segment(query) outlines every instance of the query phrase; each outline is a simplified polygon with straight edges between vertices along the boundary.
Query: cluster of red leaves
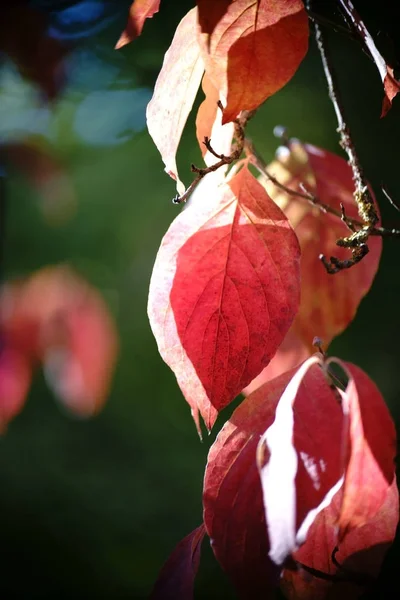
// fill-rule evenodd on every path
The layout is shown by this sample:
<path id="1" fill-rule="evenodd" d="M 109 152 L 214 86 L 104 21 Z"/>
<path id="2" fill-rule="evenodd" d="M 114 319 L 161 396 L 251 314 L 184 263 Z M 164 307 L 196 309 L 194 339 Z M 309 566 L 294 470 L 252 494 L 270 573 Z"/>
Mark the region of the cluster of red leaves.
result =
<path id="1" fill-rule="evenodd" d="M 175 219 L 162 241 L 154 266 L 149 293 L 149 319 L 162 357 L 173 370 L 201 434 L 200 414 L 210 431 L 219 413 L 244 389 L 248 395 L 217 436 L 208 457 L 203 490 L 204 523 L 180 542 L 163 568 L 152 598 L 192 598 L 203 535 L 208 534 L 216 558 L 231 578 L 241 598 L 272 598 L 279 583 L 288 599 L 358 598 L 378 573 L 387 547 L 395 535 L 399 510 L 394 465 L 396 434 L 389 412 L 376 386 L 359 367 L 313 353 L 313 336 L 322 336 L 325 346 L 348 325 L 376 275 L 381 252 L 381 238 L 369 239 L 369 255 L 364 261 L 331 277 L 317 257 L 321 254 L 346 258 L 346 251 L 335 242 L 349 233 L 343 220 L 253 174 L 247 158 L 227 172 L 227 167 L 207 176 L 199 183 L 186 209 Z M 302 0 L 275 2 L 271 0 L 202 0 L 181 20 L 163 63 L 147 113 L 148 129 L 161 154 L 168 174 L 176 180 L 179 195 L 185 191 L 177 171 L 176 152 L 201 82 L 205 96 L 196 118 L 197 137 L 207 166 L 216 162 L 216 156 L 201 142 L 212 137 L 214 150 L 226 156 L 231 150 L 234 121 L 245 111 L 252 111 L 290 80 L 308 49 L 308 21 Z M 301 183 L 324 205 L 357 219 L 351 167 L 341 158 L 313 146 L 292 142 L 267 169 L 282 185 L 297 191 Z M 134 1 L 123 43 L 140 33 L 144 19 L 158 11 L 159 2 Z M 332 362 L 339 364 L 347 381 L 339 382 L 332 372 Z"/>
<path id="2" fill-rule="evenodd" d="M 34 367 L 41 361 L 49 384 L 67 409 L 82 417 L 94 415 L 102 406 L 107 395 L 117 352 L 117 338 L 114 325 L 104 302 L 97 291 L 66 267 L 48 267 L 36 273 L 26 280 L 8 284 L 3 287 L 0 297 L 0 430 L 4 431 L 7 425 L 22 409 L 28 392 Z"/>

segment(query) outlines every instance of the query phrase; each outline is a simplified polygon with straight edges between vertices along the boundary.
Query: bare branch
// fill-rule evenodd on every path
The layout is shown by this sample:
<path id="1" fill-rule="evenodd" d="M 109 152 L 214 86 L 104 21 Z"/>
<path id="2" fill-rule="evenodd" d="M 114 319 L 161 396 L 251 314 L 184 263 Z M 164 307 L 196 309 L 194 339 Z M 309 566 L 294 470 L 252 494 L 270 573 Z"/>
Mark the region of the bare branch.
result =
<path id="1" fill-rule="evenodd" d="M 181 196 L 177 195 L 172 200 L 174 204 L 180 204 L 186 202 L 203 177 L 210 173 L 215 171 L 225 165 L 229 165 L 240 157 L 244 149 L 245 137 L 245 127 L 249 119 L 254 115 L 255 111 L 242 111 L 239 116 L 234 122 L 234 141 L 231 154 L 227 156 L 218 153 L 212 148 L 210 139 L 206 136 L 203 142 L 209 152 L 220 160 L 209 167 L 201 168 L 191 165 L 191 171 L 197 174 L 197 176 L 186 190 Z M 223 110 L 221 102 L 219 100 L 218 107 Z"/>
<path id="2" fill-rule="evenodd" d="M 356 232 L 363 227 L 363 223 L 359 220 L 347 216 L 342 205 L 340 212 L 331 206 L 322 202 L 319 197 L 307 189 L 303 182 L 299 184 L 299 190 L 291 188 L 281 183 L 273 174 L 269 172 L 268 168 L 264 160 L 258 153 L 250 139 L 246 137 L 244 145 L 244 149 L 251 163 L 256 167 L 259 172 L 273 183 L 277 187 L 289 195 L 307 202 L 313 206 L 317 207 L 320 211 L 326 214 L 330 214 L 342 220 L 352 232 Z M 374 226 L 368 235 L 384 237 L 400 237 L 400 230 L 383 228 L 379 226 Z"/>

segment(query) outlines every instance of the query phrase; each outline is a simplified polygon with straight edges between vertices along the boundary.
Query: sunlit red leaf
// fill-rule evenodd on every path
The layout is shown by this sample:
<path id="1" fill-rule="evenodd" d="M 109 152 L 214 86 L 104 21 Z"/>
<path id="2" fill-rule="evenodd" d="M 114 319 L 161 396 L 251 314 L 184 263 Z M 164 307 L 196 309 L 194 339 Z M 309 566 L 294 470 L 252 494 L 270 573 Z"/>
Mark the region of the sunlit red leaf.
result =
<path id="1" fill-rule="evenodd" d="M 385 95 L 382 106 L 382 110 L 381 117 L 384 117 L 391 108 L 394 97 L 399 93 L 400 89 L 400 81 L 396 80 L 394 76 L 393 69 L 386 65 L 386 73 L 383 80 Z"/>
<path id="2" fill-rule="evenodd" d="M 228 123 L 222 126 L 222 111 L 218 108 L 217 103 L 220 99 L 219 93 L 210 80 L 206 73 L 204 74 L 202 82 L 202 88 L 206 97 L 200 106 L 197 114 L 196 123 L 196 133 L 199 144 L 204 160 L 207 165 L 214 164 L 218 159 L 207 150 L 203 142 L 206 137 L 210 138 L 212 146 L 216 153 L 227 156 L 231 151 L 231 146 L 234 129 L 233 123 Z"/>
<path id="3" fill-rule="evenodd" d="M 160 0 L 134 0 L 130 8 L 128 20 L 125 30 L 121 35 L 115 47 L 117 50 L 132 41 L 137 37 L 141 35 L 143 28 L 146 19 L 155 16 L 153 15 L 159 11 Z"/>
<path id="4" fill-rule="evenodd" d="M 205 533 L 204 525 L 202 524 L 182 540 L 178 544 L 163 566 L 149 600 L 174 600 L 178 598 L 181 600 L 193 600 L 194 582 L 198 570 L 200 559 L 201 546 Z"/>
<path id="5" fill-rule="evenodd" d="M 196 202 L 176 218 L 163 240 L 156 260 L 150 285 L 149 304 L 150 321 L 161 355 L 174 372 L 191 410 L 199 431 L 199 410 L 208 429 L 212 427 L 217 415 L 269 362 L 286 334 L 297 310 L 299 298 L 299 252 L 297 239 L 282 212 L 268 196 L 246 166 L 227 183 L 217 187 L 213 196 L 198 197 Z"/>
<path id="6" fill-rule="evenodd" d="M 252 392 L 268 381 L 288 371 L 305 360 L 310 356 L 310 350 L 298 337 L 291 328 L 276 353 L 267 367 L 243 390 L 243 394 L 247 396 Z"/>
<path id="7" fill-rule="evenodd" d="M 293 372 L 289 372 L 259 388 L 241 403 L 219 433 L 209 453 L 205 475 L 203 497 L 205 527 L 210 538 L 215 556 L 234 584 L 241 598 L 248 599 L 274 597 L 273 592 L 278 583 L 279 571 L 268 558 L 268 541 L 266 530 L 261 487 L 256 465 L 256 448 L 261 435 L 273 421 L 275 408 Z"/>
<path id="8" fill-rule="evenodd" d="M 269 181 L 265 183 L 267 191 L 284 211 L 295 230 L 302 250 L 301 271 L 302 281 L 300 309 L 293 325 L 293 332 L 311 349 L 314 336 L 321 337 L 325 346 L 348 325 L 354 317 L 361 300 L 370 288 L 378 268 L 382 246 L 382 238 L 373 235 L 368 241 L 370 251 L 367 257 L 353 268 L 341 271 L 333 276 L 328 274 L 318 257 L 322 253 L 329 257 L 333 255 L 343 259 L 349 257 L 349 251 L 336 245 L 336 240 L 350 233 L 339 217 L 324 213 L 304 200 L 289 196 Z M 277 178 L 279 182 L 298 190 L 299 183 L 304 183 L 308 189 L 316 194 L 321 202 L 329 205 L 340 212 L 341 201 L 348 217 L 357 218 L 358 214 L 353 197 L 354 186 L 351 169 L 343 158 L 313 146 L 293 142 L 290 146 L 290 153 L 283 154 L 268 167 L 268 171 Z"/>
<path id="9" fill-rule="evenodd" d="M 305 55 L 308 47 L 308 20 L 302 0 L 289 0 L 281 3 L 271 0 L 223 0 L 219 3 L 212 0 L 199 0 L 199 38 L 207 73 L 213 83 L 227 101 L 223 119 L 224 123 L 233 120 L 241 110 L 252 110 L 281 88 L 291 79 Z"/>
<path id="10" fill-rule="evenodd" d="M 373 518 L 382 505 L 394 478 L 394 459 L 396 452 L 396 433 L 393 421 L 378 389 L 372 380 L 358 367 L 349 363 L 345 363 L 345 367 L 350 376 L 349 382 L 346 390 L 342 395 L 345 408 L 349 414 L 349 446 L 341 510 L 338 523 L 339 529 L 339 537 L 343 538 L 348 529 L 361 526 Z M 360 498 L 360 490 L 364 491 Z"/>
<path id="11" fill-rule="evenodd" d="M 337 543 L 337 520 L 341 505 L 343 493 L 342 489 L 337 493 L 329 506 L 319 513 L 310 529 L 305 544 L 294 554 L 294 558 L 302 567 L 284 570 L 281 586 L 288 600 L 354 600 L 364 595 L 366 590 L 371 591 L 373 582 L 378 576 L 385 555 L 394 538 L 399 518 L 399 506 L 396 479 L 394 479 L 388 491 L 384 502 L 377 514 L 364 525 L 351 531 L 346 535 L 335 556 L 337 562 L 340 566 L 334 564 L 332 557 L 333 551 Z M 311 570 L 315 570 L 314 575 Z"/>
<path id="12" fill-rule="evenodd" d="M 147 108 L 147 123 L 149 132 L 161 155 L 165 165 L 166 172 L 177 181 L 177 189 L 179 194 L 184 193 L 184 184 L 179 180 L 176 163 L 176 153 L 183 130 L 198 90 L 203 73 L 204 67 L 196 37 L 197 9 L 193 8 L 187 14 L 178 25 L 171 45 L 164 57 L 164 61 L 156 83 L 153 96 Z"/>
<path id="13" fill-rule="evenodd" d="M 317 515 L 330 504 L 334 495 L 341 489 L 341 499 L 332 525 L 335 529 L 335 542 L 331 550 L 353 529 L 361 527 L 376 517 L 385 502 L 394 478 L 394 460 L 396 449 L 395 429 L 387 408 L 376 386 L 358 367 L 330 358 L 327 363 L 338 362 L 350 379 L 344 392 L 338 391 L 342 397 L 340 405 L 323 376 L 319 389 L 310 383 L 310 376 L 321 375 L 322 358 L 316 355 L 301 365 L 287 386 L 277 406 L 275 420 L 259 441 L 258 458 L 270 544 L 270 557 L 276 564 L 282 564 L 308 537 L 308 532 Z M 318 543 L 325 544 L 321 538 Z"/>
<path id="14" fill-rule="evenodd" d="M 4 432 L 8 424 L 22 409 L 25 402 L 31 381 L 31 366 L 28 359 L 21 353 L 11 347 L 6 346 L 5 340 L 0 340 L 0 434 Z"/>
<path id="15" fill-rule="evenodd" d="M 309 528 L 319 511 L 327 505 L 342 484 L 343 479 L 342 440 L 343 424 L 342 411 L 321 370 L 319 355 L 315 355 L 302 364 L 290 380 L 277 406 L 274 423 L 265 431 L 258 445 L 258 463 L 263 492 L 270 546 L 269 556 L 279 566 L 304 542 Z"/>

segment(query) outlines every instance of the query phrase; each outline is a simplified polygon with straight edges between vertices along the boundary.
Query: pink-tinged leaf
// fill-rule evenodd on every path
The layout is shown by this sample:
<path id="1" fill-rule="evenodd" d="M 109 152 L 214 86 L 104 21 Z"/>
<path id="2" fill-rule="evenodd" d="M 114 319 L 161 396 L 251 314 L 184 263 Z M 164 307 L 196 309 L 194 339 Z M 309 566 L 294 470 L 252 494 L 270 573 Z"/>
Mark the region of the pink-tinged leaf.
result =
<path id="1" fill-rule="evenodd" d="M 200 49 L 196 39 L 197 8 L 192 8 L 181 21 L 178 26 L 171 45 L 165 55 L 163 65 L 157 80 L 152 98 L 147 108 L 147 123 L 149 132 L 162 157 L 165 166 L 165 170 L 177 183 L 178 194 L 183 194 L 185 188 L 178 176 L 176 161 L 176 153 L 184 127 L 196 96 L 204 70 L 204 65 L 200 53 Z"/>
<path id="2" fill-rule="evenodd" d="M 269 194 L 283 210 L 294 228 L 299 240 L 302 252 L 301 267 L 301 276 L 302 280 L 300 308 L 293 326 L 293 331 L 312 352 L 312 342 L 315 336 L 321 337 L 325 348 L 333 338 L 345 329 L 354 317 L 360 302 L 370 288 L 378 268 L 382 247 L 381 237 L 370 237 L 368 243 L 370 251 L 367 257 L 353 268 L 342 271 L 333 276 L 328 274 L 318 257 L 321 253 L 329 257 L 333 255 L 341 259 L 349 258 L 349 251 L 336 245 L 337 238 L 348 236 L 349 231 L 339 217 L 324 213 L 304 200 L 290 196 L 274 185 L 271 181 L 266 181 L 265 186 Z M 290 143 L 290 152 L 281 153 L 279 159 L 269 165 L 268 170 L 280 183 L 299 191 L 299 184 L 303 183 L 309 191 L 315 193 L 322 203 L 329 205 L 340 213 L 340 203 L 343 203 L 347 217 L 358 218 L 357 209 L 353 197 L 354 185 L 351 169 L 344 159 L 331 153 L 313 146 L 294 142 Z"/>
<path id="3" fill-rule="evenodd" d="M 200 106 L 198 110 L 196 121 L 196 133 L 200 148 L 205 162 L 208 166 L 215 163 L 218 159 L 210 152 L 207 149 L 203 142 L 206 136 L 211 140 L 211 144 L 214 150 L 217 154 L 226 156 L 230 154 L 234 128 L 233 122 L 222 125 L 222 112 L 216 103 L 221 99 L 218 91 L 211 82 L 207 74 L 204 74 L 202 82 L 202 88 L 206 97 Z M 221 167 L 220 171 L 224 171 Z"/>
<path id="4" fill-rule="evenodd" d="M 265 431 L 259 442 L 257 453 L 270 546 L 269 557 L 278 565 L 282 565 L 285 561 L 306 539 L 308 530 L 317 514 L 330 503 L 333 496 L 343 483 L 343 468 L 341 439 L 343 428 L 342 411 L 321 370 L 322 362 L 320 355 L 314 355 L 302 364 L 289 382 L 276 408 L 275 422 Z"/>
<path id="5" fill-rule="evenodd" d="M 200 559 L 201 546 L 205 533 L 204 525 L 202 524 L 182 540 L 178 544 L 173 551 L 162 568 L 149 600 L 191 600 L 194 594 L 194 582 L 198 570 Z"/>
<path id="6" fill-rule="evenodd" d="M 2 303 L 3 308 L 0 323 L 12 345 L 31 362 L 43 361 L 48 381 L 58 397 L 70 410 L 81 416 L 89 416 L 99 411 L 108 394 L 117 353 L 117 337 L 114 325 L 106 305 L 97 291 L 67 267 L 48 267 L 39 271 L 26 280 L 8 286 L 3 294 Z"/>
<path id="7" fill-rule="evenodd" d="M 241 110 L 251 110 L 256 108 L 270 96 L 279 90 L 292 78 L 308 49 L 308 20 L 302 0 L 290 0 L 283 2 L 264 0 L 257 2 L 253 0 L 224 0 L 217 2 L 210 0 L 199 0 L 199 39 L 207 73 L 213 83 L 227 101 L 223 119 L 224 123 L 232 121 Z"/>
<path id="8" fill-rule="evenodd" d="M 279 584 L 279 571 L 268 558 L 269 545 L 266 530 L 261 487 L 256 465 L 256 450 L 260 437 L 267 427 L 273 422 L 275 409 L 280 397 L 293 374 L 292 371 L 267 383 L 247 397 L 234 412 L 228 422 L 223 426 L 209 452 L 204 481 L 203 501 L 204 511 L 204 522 L 215 556 L 234 584 L 240 598 L 251 600 L 258 598 L 275 598 L 274 591 Z"/>
<path id="9" fill-rule="evenodd" d="M 338 521 L 339 533 L 339 539 L 343 539 L 348 530 L 364 525 L 374 517 L 381 507 L 395 476 L 394 469 L 394 461 L 396 453 L 396 434 L 395 427 L 385 403 L 378 389 L 372 380 L 358 367 L 350 363 L 342 363 L 336 359 L 330 359 L 343 367 L 349 375 L 349 380 L 346 391 L 342 393 L 344 411 L 349 414 L 349 421 L 347 461 L 343 494 L 340 516 Z"/>
<path id="10" fill-rule="evenodd" d="M 141 35 L 143 28 L 146 19 L 154 16 L 159 10 L 160 0 L 134 0 L 130 8 L 128 20 L 126 27 L 114 48 L 119 49 Z"/>
<path id="11" fill-rule="evenodd" d="M 0 355 L 0 434 L 4 433 L 8 424 L 23 408 L 30 385 L 32 373 L 32 369 L 28 359 L 18 351 L 11 347 L 7 347 L 3 339 L 1 340 Z"/>
<path id="12" fill-rule="evenodd" d="M 228 182 L 215 189 L 214 195 L 197 198 L 196 202 L 176 218 L 163 240 L 155 264 L 150 285 L 149 304 L 149 319 L 162 357 L 174 372 L 200 432 L 198 412 L 203 416 L 207 429 L 211 429 L 219 411 L 230 403 L 234 398 L 269 362 L 285 336 L 297 310 L 299 299 L 299 251 L 297 239 L 283 213 L 268 196 L 246 166 Z"/>
<path id="13" fill-rule="evenodd" d="M 366 591 L 371 591 L 374 580 L 378 577 L 385 554 L 394 539 L 399 518 L 399 500 L 396 479 L 394 479 L 386 495 L 385 500 L 378 512 L 364 525 L 349 532 L 341 543 L 335 556 L 336 565 L 333 560 L 333 552 L 337 544 L 337 522 L 342 503 L 343 489 L 337 493 L 328 507 L 319 513 L 309 531 L 306 542 L 292 557 L 298 562 L 298 568 L 284 569 L 281 586 L 287 600 L 354 600 L 364 596 Z"/>
<path id="14" fill-rule="evenodd" d="M 394 460 L 396 449 L 395 429 L 387 408 L 376 386 L 359 367 L 330 358 L 324 367 L 321 355 L 315 355 L 303 363 L 289 382 L 277 406 L 275 421 L 266 431 L 259 442 L 258 459 L 270 545 L 270 558 L 279 566 L 308 539 L 308 532 L 319 513 L 328 506 L 337 492 L 341 490 L 340 503 L 335 520 L 335 545 L 342 541 L 349 532 L 366 524 L 378 514 L 387 497 L 394 478 Z M 345 391 L 337 390 L 336 397 L 323 376 L 318 389 L 310 377 L 322 376 L 321 368 L 325 369 L 333 362 L 339 364 L 348 376 L 349 381 Z"/>
<path id="15" fill-rule="evenodd" d="M 274 356 L 269 364 L 242 392 L 246 396 L 247 396 L 268 381 L 290 370 L 304 361 L 310 356 L 310 350 L 298 337 L 291 328 Z"/>

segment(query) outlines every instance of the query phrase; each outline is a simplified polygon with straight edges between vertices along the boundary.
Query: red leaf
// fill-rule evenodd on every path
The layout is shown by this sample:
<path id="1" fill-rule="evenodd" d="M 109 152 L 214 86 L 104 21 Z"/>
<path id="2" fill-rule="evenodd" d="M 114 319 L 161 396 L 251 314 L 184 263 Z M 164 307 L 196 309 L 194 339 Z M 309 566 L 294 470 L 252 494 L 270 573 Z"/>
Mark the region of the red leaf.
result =
<path id="1" fill-rule="evenodd" d="M 343 486 L 341 500 L 335 521 L 336 531 L 335 545 L 353 529 L 364 525 L 376 516 L 385 501 L 394 477 L 394 460 L 396 449 L 395 429 L 387 408 L 378 390 L 371 380 L 357 367 L 343 363 L 337 359 L 329 359 L 325 367 L 319 354 L 304 362 L 287 386 L 277 406 L 275 420 L 259 441 L 258 456 L 271 549 L 269 555 L 274 562 L 281 564 L 306 540 L 308 531 L 319 512 L 330 504 L 333 496 Z M 319 389 L 314 384 L 310 386 L 310 374 L 320 369 L 314 363 L 325 369 L 333 362 L 338 363 L 350 377 L 345 392 L 338 391 L 342 397 L 343 418 L 339 405 L 323 377 Z M 299 386 L 306 375 L 305 386 Z"/>
<path id="2" fill-rule="evenodd" d="M 31 382 L 31 366 L 27 358 L 22 354 L 11 347 L 6 346 L 4 340 L 2 340 L 0 350 L 0 433 L 4 433 L 9 422 L 22 410 Z"/>
<path id="3" fill-rule="evenodd" d="M 160 0 L 134 0 L 130 8 L 128 20 L 125 30 L 121 35 L 115 47 L 117 49 L 119 49 L 141 35 L 143 28 L 146 19 L 154 16 L 159 10 Z"/>
<path id="4" fill-rule="evenodd" d="M 210 165 L 216 162 L 218 159 L 209 152 L 203 142 L 206 136 L 211 139 L 212 147 L 218 154 L 229 155 L 231 151 L 231 146 L 234 130 L 233 122 L 222 125 L 222 111 L 218 108 L 217 103 L 220 99 L 219 91 L 212 84 L 207 74 L 204 74 L 202 82 L 202 88 L 206 97 L 200 106 L 197 114 L 196 123 L 196 133 L 200 148 L 206 164 Z M 223 167 L 218 170 L 223 172 Z"/>
<path id="5" fill-rule="evenodd" d="M 249 599 L 274 597 L 274 589 L 278 584 L 279 571 L 268 558 L 268 539 L 266 533 L 260 481 L 256 465 L 256 450 L 260 436 L 272 422 L 274 418 L 275 407 L 293 372 L 289 372 L 269 382 L 258 389 L 242 402 L 219 433 L 209 452 L 204 481 L 203 501 L 206 532 L 210 537 L 215 556 L 234 584 L 241 598 Z"/>
<path id="6" fill-rule="evenodd" d="M 374 517 L 381 507 L 394 478 L 394 461 L 396 453 L 396 434 L 395 427 L 385 403 L 376 385 L 359 367 L 333 359 L 333 362 L 338 362 L 349 374 L 350 378 L 346 391 L 342 393 L 344 405 L 349 414 L 349 445 L 342 503 L 339 521 L 339 539 L 342 539 L 348 530 L 365 524 Z"/>
<path id="7" fill-rule="evenodd" d="M 50 267 L 41 270 L 25 281 L 17 284 L 11 284 L 3 295 L 2 302 L 4 308 L 1 323 L 7 337 L 12 345 L 30 362 L 41 360 L 44 364 L 47 377 L 49 382 L 62 402 L 72 411 L 82 416 L 92 415 L 100 409 L 107 396 L 117 353 L 117 342 L 115 328 L 105 304 L 98 292 L 66 267 Z"/>
<path id="8" fill-rule="evenodd" d="M 360 301 L 369 290 L 378 268 L 382 246 L 381 237 L 373 236 L 368 241 L 370 252 L 365 259 L 350 269 L 344 270 L 333 276 L 328 274 L 318 257 L 321 252 L 329 257 L 333 255 L 342 259 L 349 257 L 349 251 L 336 245 L 336 240 L 350 233 L 339 217 L 324 213 L 304 200 L 289 196 L 270 182 L 266 182 L 265 186 L 268 192 L 283 210 L 294 228 L 299 239 L 302 252 L 301 267 L 302 286 L 300 308 L 293 326 L 294 333 L 312 350 L 312 342 L 315 336 L 321 337 L 326 347 L 333 338 L 346 328 L 355 315 Z M 268 170 L 281 183 L 295 190 L 301 182 L 323 202 L 340 212 L 340 202 L 344 205 L 348 217 L 358 218 L 357 209 L 353 197 L 354 184 L 351 169 L 344 159 L 331 153 L 313 146 L 293 142 L 290 146 L 290 153 L 281 154 L 278 160 L 269 165 Z"/>
<path id="9" fill-rule="evenodd" d="M 325 507 L 342 484 L 343 467 L 341 440 L 343 427 L 342 411 L 326 381 L 320 367 L 321 361 L 320 355 L 315 355 L 302 364 L 289 382 L 276 408 L 275 421 L 266 431 L 259 442 L 258 449 L 258 462 L 263 492 L 270 546 L 269 556 L 278 565 L 283 564 L 289 555 L 304 542 L 309 528 L 319 511 Z"/>
<path id="10" fill-rule="evenodd" d="M 162 568 L 150 598 L 150 600 L 189 600 L 193 599 L 194 582 L 199 566 L 201 546 L 205 533 L 204 525 L 202 524 L 182 540 L 178 544 Z"/>
<path id="11" fill-rule="evenodd" d="M 254 109 L 285 85 L 293 76 L 308 49 L 308 19 L 301 0 L 289 0 L 285 2 L 244 0 L 225 0 L 218 2 L 211 0 L 199 0 L 199 38 L 207 73 L 216 87 L 228 101 L 223 118 L 224 123 L 232 121 L 241 110 L 250 110 Z"/>
<path id="12" fill-rule="evenodd" d="M 320 513 L 310 528 L 306 542 L 293 556 L 305 568 L 283 570 L 282 588 L 288 600 L 354 600 L 371 590 L 371 586 L 378 575 L 385 555 L 394 538 L 399 518 L 399 506 L 396 479 L 394 479 L 388 491 L 384 502 L 377 514 L 364 525 L 351 531 L 344 539 L 335 557 L 341 568 L 333 563 L 332 554 L 337 542 L 337 520 L 342 501 L 342 490 L 337 493 L 329 506 Z M 312 574 L 309 569 L 313 569 L 319 573 Z"/>
<path id="13" fill-rule="evenodd" d="M 299 298 L 299 253 L 297 239 L 280 209 L 274 204 L 246 167 L 241 170 L 232 180 L 216 189 L 213 197 L 198 197 L 196 202 L 176 218 L 163 240 L 156 260 L 150 285 L 149 306 L 150 321 L 161 355 L 174 372 L 185 397 L 192 409 L 193 417 L 200 432 L 198 411 L 202 416 L 209 430 L 214 423 L 218 412 L 228 404 L 268 363 L 283 339 L 297 310 Z"/>
<path id="14" fill-rule="evenodd" d="M 310 356 L 310 350 L 298 337 L 291 328 L 274 356 L 269 364 L 242 392 L 246 396 L 248 395 L 265 383 L 274 378 L 290 370 L 304 361 Z"/>
<path id="15" fill-rule="evenodd" d="M 149 132 L 161 155 L 164 162 L 166 171 L 177 183 L 178 194 L 183 194 L 185 188 L 178 176 L 176 161 L 176 153 L 183 130 L 198 90 L 204 69 L 196 36 L 197 9 L 193 7 L 181 21 L 178 26 L 171 45 L 164 57 L 164 62 L 156 83 L 153 96 L 147 108 L 147 122 Z"/>
<path id="16" fill-rule="evenodd" d="M 400 90 L 400 82 L 395 79 L 394 76 L 393 70 L 390 66 L 386 65 L 386 73 L 383 79 L 383 83 L 384 87 L 385 95 L 382 106 L 381 118 L 385 116 L 392 106 L 392 102 L 394 98 Z"/>

